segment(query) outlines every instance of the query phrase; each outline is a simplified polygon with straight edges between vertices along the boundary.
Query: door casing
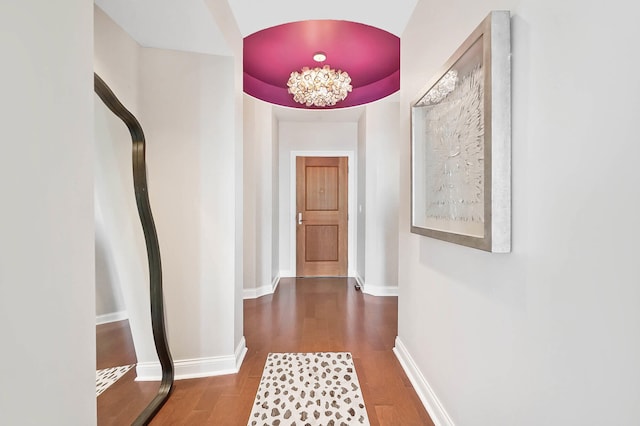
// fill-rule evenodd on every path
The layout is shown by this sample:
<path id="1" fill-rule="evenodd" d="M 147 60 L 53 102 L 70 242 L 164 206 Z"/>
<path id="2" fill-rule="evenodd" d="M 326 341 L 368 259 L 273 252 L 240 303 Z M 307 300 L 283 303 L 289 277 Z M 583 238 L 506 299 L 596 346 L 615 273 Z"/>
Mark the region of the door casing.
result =
<path id="1" fill-rule="evenodd" d="M 290 203 L 289 220 L 289 229 L 290 265 L 292 276 L 296 276 L 296 221 L 297 217 L 296 204 L 296 158 L 300 156 L 305 157 L 347 157 L 349 171 L 348 178 L 348 260 L 347 273 L 349 277 L 355 277 L 356 244 L 356 236 L 355 232 L 357 228 L 356 200 L 357 196 L 356 181 L 357 172 L 355 162 L 355 151 L 291 151 L 290 164 L 290 192 L 289 199 Z"/>

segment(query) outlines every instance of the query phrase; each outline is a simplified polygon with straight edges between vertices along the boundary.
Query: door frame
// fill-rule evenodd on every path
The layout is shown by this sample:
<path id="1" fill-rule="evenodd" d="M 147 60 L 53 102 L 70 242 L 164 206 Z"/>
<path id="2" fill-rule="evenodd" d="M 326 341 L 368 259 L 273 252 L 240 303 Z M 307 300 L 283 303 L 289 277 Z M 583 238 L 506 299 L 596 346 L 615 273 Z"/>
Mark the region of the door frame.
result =
<path id="1" fill-rule="evenodd" d="M 355 278 L 356 240 L 355 232 L 357 228 L 356 199 L 356 180 L 357 172 L 355 162 L 355 152 L 350 150 L 348 151 L 291 151 L 290 160 L 290 223 L 289 227 L 290 233 L 290 263 L 293 276 L 297 276 L 297 272 L 296 257 L 297 253 L 296 232 L 296 220 L 297 214 L 296 207 L 296 157 L 348 157 L 348 228 L 347 232 L 348 244 L 347 275 Z"/>

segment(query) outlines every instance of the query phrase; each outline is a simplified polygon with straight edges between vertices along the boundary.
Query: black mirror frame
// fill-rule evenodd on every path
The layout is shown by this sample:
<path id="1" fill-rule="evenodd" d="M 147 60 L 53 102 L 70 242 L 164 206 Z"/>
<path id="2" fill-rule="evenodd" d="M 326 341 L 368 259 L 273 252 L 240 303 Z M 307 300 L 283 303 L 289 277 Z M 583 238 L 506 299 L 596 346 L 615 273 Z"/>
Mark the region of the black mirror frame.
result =
<path id="1" fill-rule="evenodd" d="M 108 86 L 98 75 L 94 72 L 94 91 L 111 111 L 124 122 L 130 132 L 132 140 L 132 158 L 134 189 L 137 207 L 146 243 L 150 283 L 150 301 L 152 326 L 154 341 L 162 372 L 161 382 L 158 393 L 132 424 L 136 426 L 147 425 L 168 399 L 172 389 L 174 380 L 174 367 L 166 336 L 162 282 L 162 274 L 159 244 L 148 195 L 145 149 L 146 143 L 142 128 L 135 116 L 122 104 Z"/>

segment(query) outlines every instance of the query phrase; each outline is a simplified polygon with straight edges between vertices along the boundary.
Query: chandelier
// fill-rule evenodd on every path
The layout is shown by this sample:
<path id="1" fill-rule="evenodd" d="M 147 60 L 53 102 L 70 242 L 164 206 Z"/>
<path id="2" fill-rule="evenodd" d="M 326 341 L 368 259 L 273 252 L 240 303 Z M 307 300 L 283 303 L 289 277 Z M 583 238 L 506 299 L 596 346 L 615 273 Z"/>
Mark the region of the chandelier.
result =
<path id="1" fill-rule="evenodd" d="M 417 104 L 418 105 L 432 105 L 440 102 L 450 93 L 455 89 L 458 79 L 458 74 L 456 70 L 450 70 L 437 82 Z"/>
<path id="2" fill-rule="evenodd" d="M 321 107 L 332 106 L 346 98 L 348 93 L 352 91 L 351 79 L 347 72 L 333 69 L 328 65 L 324 65 L 322 68 L 318 67 L 311 69 L 307 67 L 303 67 L 300 73 L 296 71 L 292 72 L 287 83 L 288 88 L 288 92 L 294 96 L 294 101 L 309 106 L 316 106 Z"/>

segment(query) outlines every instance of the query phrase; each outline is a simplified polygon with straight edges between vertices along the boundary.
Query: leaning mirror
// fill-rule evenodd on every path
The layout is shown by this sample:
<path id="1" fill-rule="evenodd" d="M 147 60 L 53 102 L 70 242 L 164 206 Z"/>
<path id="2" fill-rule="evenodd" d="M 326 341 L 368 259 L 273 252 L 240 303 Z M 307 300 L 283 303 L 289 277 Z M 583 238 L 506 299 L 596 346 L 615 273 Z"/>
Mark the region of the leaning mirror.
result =
<path id="1" fill-rule="evenodd" d="M 98 423 L 146 425 L 167 400 L 172 388 L 174 371 L 165 331 L 161 265 L 158 241 L 148 196 L 145 154 L 145 138 L 138 120 L 118 99 L 107 85 L 98 75 L 94 74 L 95 100 L 94 104 L 95 142 L 96 155 L 95 163 L 96 283 L 96 309 L 98 320 L 96 341 L 97 367 Z"/>

